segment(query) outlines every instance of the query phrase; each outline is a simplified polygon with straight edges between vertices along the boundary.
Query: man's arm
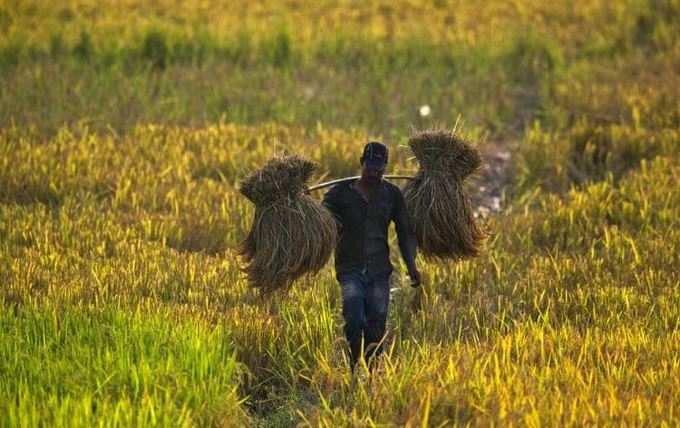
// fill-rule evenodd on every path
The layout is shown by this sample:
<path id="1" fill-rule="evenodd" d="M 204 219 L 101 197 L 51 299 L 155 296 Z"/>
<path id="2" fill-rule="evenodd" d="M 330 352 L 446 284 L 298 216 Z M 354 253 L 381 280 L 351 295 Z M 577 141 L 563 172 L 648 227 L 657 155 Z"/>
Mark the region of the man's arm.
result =
<path id="1" fill-rule="evenodd" d="M 416 287 L 420 285 L 420 274 L 416 265 L 416 261 L 417 246 L 414 225 L 409 216 L 402 193 L 397 188 L 396 193 L 396 200 L 394 216 L 393 218 L 395 223 L 399 246 L 402 257 L 407 267 L 409 275 L 412 281 L 411 286 Z"/>
<path id="2" fill-rule="evenodd" d="M 341 224 L 340 217 L 340 211 L 339 190 L 337 186 L 333 186 L 329 191 L 325 193 L 323 198 L 322 203 L 333 215 L 335 217 L 336 223 L 338 226 L 338 231 L 340 231 Z"/>

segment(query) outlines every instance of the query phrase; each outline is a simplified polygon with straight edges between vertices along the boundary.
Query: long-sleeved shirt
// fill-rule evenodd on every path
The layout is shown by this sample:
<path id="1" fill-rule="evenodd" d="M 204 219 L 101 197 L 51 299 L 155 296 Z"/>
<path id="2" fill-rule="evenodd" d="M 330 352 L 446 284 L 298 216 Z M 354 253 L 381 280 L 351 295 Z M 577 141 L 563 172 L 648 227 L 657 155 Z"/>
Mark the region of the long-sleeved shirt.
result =
<path id="1" fill-rule="evenodd" d="M 323 203 L 335 216 L 339 229 L 339 239 L 336 246 L 335 257 L 336 275 L 355 270 L 364 271 L 371 275 L 390 273 L 393 268 L 389 257 L 388 228 L 391 221 L 395 222 L 400 251 L 408 268 L 415 267 L 416 245 L 414 229 L 411 224 L 402 193 L 397 186 L 383 180 L 368 202 L 354 187 L 356 181 L 340 183 L 329 190 L 324 196 Z"/>

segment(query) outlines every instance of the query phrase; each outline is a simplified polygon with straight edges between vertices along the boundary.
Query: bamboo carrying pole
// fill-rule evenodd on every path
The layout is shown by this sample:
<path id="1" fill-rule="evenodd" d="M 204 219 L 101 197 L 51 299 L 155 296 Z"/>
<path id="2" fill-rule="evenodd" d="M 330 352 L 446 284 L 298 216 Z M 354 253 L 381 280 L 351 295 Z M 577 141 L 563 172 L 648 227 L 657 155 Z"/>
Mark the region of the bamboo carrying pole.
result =
<path id="1" fill-rule="evenodd" d="M 307 188 L 304 192 L 307 193 L 317 190 L 325 188 L 333 185 L 348 181 L 356 180 L 362 177 L 358 176 L 352 176 L 333 180 L 326 182 L 320 183 Z M 382 178 L 389 179 L 399 179 L 412 180 L 416 178 L 414 176 L 400 175 L 386 175 Z"/>

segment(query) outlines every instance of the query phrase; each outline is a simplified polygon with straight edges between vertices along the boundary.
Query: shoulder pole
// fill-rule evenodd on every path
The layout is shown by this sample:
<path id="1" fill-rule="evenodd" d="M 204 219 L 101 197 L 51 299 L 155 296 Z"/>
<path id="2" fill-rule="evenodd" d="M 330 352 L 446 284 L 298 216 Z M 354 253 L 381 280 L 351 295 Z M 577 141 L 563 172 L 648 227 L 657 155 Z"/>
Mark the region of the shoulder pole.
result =
<path id="1" fill-rule="evenodd" d="M 356 180 L 360 178 L 360 176 L 354 176 L 342 178 L 320 183 L 307 188 L 304 192 L 307 193 L 337 184 L 343 182 Z M 412 180 L 416 178 L 414 176 L 402 175 L 386 175 L 382 177 L 385 179 L 396 180 L 403 179 L 408 180 Z"/>

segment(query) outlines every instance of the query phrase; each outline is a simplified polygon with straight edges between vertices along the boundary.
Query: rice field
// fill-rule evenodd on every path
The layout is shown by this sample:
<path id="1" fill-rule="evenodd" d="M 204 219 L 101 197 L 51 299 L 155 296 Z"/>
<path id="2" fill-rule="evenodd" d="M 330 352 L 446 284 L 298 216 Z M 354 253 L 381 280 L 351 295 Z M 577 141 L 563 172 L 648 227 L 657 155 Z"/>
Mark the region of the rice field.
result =
<path id="1" fill-rule="evenodd" d="M 680 189 L 680 4 L 674 0 L 577 1 L 549 3 L 520 0 L 471 3 L 454 0 L 224 2 L 188 0 L 98 2 L 87 0 L 59 2 L 0 0 L 0 426 L 191 426 L 320 427 L 463 426 L 677 426 L 680 422 Z M 501 210 L 478 219 L 490 235 L 478 257 L 456 263 L 418 259 L 425 281 L 420 291 L 411 288 L 392 241 L 395 270 L 386 352 L 372 377 L 362 367 L 357 379 L 351 378 L 344 349 L 339 288 L 330 262 L 316 276 L 299 278 L 288 291 L 263 297 L 250 287 L 238 253 L 255 213 L 255 206 L 239 192 L 238 184 L 275 155 L 299 154 L 319 165 L 310 182 L 356 174 L 363 143 L 378 138 L 391 147 L 389 173 L 413 173 L 418 165 L 406 143 L 413 130 L 458 125 L 489 164 L 495 146 L 511 152 L 507 176 L 497 182 L 471 181 L 467 191 L 478 194 L 481 186 L 500 188 Z"/>

